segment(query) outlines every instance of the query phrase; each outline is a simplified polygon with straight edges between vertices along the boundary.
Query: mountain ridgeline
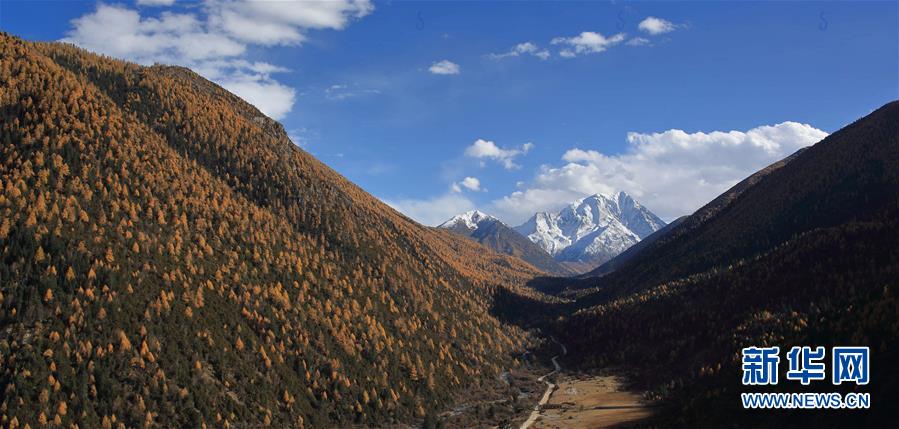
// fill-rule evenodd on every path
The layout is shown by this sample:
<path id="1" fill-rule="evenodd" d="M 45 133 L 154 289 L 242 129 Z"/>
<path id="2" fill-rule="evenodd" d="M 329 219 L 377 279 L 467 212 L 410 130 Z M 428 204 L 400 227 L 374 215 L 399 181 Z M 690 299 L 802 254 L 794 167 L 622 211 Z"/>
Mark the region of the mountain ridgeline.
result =
<path id="1" fill-rule="evenodd" d="M 516 256 L 552 275 L 561 276 L 580 274 L 593 270 L 646 238 L 653 236 L 666 225 L 663 221 L 623 191 L 613 195 L 595 194 L 570 203 L 557 212 L 538 212 L 522 225 L 511 228 L 496 218 L 476 210 L 457 215 L 438 226 L 472 238 L 498 252 Z"/>
<path id="2" fill-rule="evenodd" d="M 143 67 L 85 52 L 70 45 L 30 43 L 0 33 L 0 332 L 0 426 L 159 427 L 326 427 L 411 422 L 441 410 L 461 393 L 497 376 L 526 344 L 524 333 L 491 317 L 489 305 L 496 290 L 537 297 L 521 285 L 540 272 L 520 260 L 491 252 L 469 240 L 421 226 L 395 212 L 292 144 L 281 127 L 250 105 L 185 68 L 161 66 Z"/>
<path id="3" fill-rule="evenodd" d="M 558 338 L 568 344 L 573 363 L 584 369 L 626 366 L 636 386 L 648 389 L 667 406 L 659 418 L 659 425 L 708 426 L 884 427 L 893 425 L 899 377 L 895 364 L 899 359 L 899 126 L 899 102 L 892 102 L 810 147 L 755 174 L 687 218 L 598 278 L 560 280 L 553 289 L 577 298 L 576 302 L 556 311 L 550 324 Z M 747 411 L 740 408 L 739 392 L 759 391 L 741 385 L 740 349 L 752 346 L 779 346 L 782 351 L 794 346 L 822 346 L 826 348 L 841 345 L 870 346 L 872 382 L 865 386 L 848 385 L 780 383 L 777 390 L 871 392 L 872 409 L 791 413 L 784 411 Z M 780 367 L 782 381 L 788 366 L 783 358 Z"/>
<path id="4" fill-rule="evenodd" d="M 549 274 L 563 276 L 574 274 L 571 270 L 557 262 L 544 250 L 496 218 L 476 210 L 457 215 L 437 227 L 442 228 L 470 238 L 492 250 L 519 258 L 539 269 Z"/>
<path id="5" fill-rule="evenodd" d="M 514 229 L 544 249 L 562 264 L 577 272 L 589 271 L 606 262 L 663 227 L 665 223 L 624 191 L 614 195 L 596 194 L 573 202 L 557 212 L 545 212 L 537 213 L 525 223 Z"/>
<path id="6" fill-rule="evenodd" d="M 290 142 L 281 126 L 247 103 L 183 67 L 144 67 L 92 54 L 66 44 L 25 42 L 0 32 L 0 426 L 5 427 L 301 427 L 404 426 L 431 422 L 450 406 L 502 382 L 536 338 L 510 322 L 535 329 L 564 345 L 563 367 L 588 371 L 624 368 L 634 387 L 647 390 L 662 406 L 650 425 L 692 427 L 891 426 L 899 391 L 899 211 L 899 102 L 890 103 L 820 142 L 754 174 L 696 212 L 667 225 L 626 194 L 590 196 L 553 213 L 539 213 L 516 229 L 480 212 L 465 213 L 436 228 L 423 227 L 386 206 Z M 778 389 L 872 393 L 872 409 L 799 413 L 741 409 L 740 361 L 742 347 L 869 345 L 872 372 L 870 385 L 781 384 Z M 544 277 L 589 271 L 605 261 L 603 266 L 578 278 Z M 520 392 L 490 402 L 516 403 Z"/>
<path id="7" fill-rule="evenodd" d="M 617 269 L 622 266 L 658 240 L 664 237 L 682 222 L 688 218 L 688 216 L 682 216 L 649 235 L 627 249 L 588 273 L 581 275 L 584 277 L 592 277 L 605 275 Z"/>

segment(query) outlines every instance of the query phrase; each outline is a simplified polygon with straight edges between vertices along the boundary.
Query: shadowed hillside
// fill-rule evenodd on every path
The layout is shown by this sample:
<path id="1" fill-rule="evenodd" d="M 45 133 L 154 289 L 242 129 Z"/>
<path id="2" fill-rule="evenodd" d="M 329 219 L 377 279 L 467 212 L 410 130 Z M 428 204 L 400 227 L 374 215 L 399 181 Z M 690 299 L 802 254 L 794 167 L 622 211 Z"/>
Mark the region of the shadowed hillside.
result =
<path id="1" fill-rule="evenodd" d="M 606 276 L 552 286 L 578 298 L 573 314 L 555 324 L 559 336 L 568 344 L 582 369 L 624 365 L 637 385 L 650 390 L 669 407 L 659 420 L 666 425 L 703 426 L 853 426 L 861 424 L 877 427 L 889 422 L 896 396 L 897 373 L 894 368 L 899 348 L 899 301 L 896 296 L 899 280 L 899 102 L 893 102 L 788 159 L 756 174 L 688 218 L 677 227 Z M 817 384 L 804 388 L 796 382 L 779 383 L 778 391 L 856 391 L 872 393 L 872 409 L 863 411 L 819 411 L 812 413 L 749 411 L 740 408 L 739 393 L 754 390 L 741 385 L 740 352 L 742 347 L 776 345 L 787 351 L 792 346 L 870 345 L 872 380 L 869 386 Z M 780 366 L 781 374 L 787 370 L 785 359 Z"/>

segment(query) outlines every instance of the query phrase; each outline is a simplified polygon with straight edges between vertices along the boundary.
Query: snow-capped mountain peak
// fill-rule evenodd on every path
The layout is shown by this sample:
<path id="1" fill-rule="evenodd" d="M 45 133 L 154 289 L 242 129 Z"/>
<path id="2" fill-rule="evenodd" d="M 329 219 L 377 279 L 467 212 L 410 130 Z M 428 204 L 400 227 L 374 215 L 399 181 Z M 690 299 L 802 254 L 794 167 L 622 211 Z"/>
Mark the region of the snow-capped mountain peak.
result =
<path id="1" fill-rule="evenodd" d="M 609 259 L 664 226 L 664 222 L 640 204 L 624 191 L 614 195 L 596 194 L 579 199 L 567 205 L 557 212 L 545 212 L 537 213 L 525 223 L 515 228 L 519 232 L 541 247 L 560 261 L 599 263 Z"/>
<path id="2" fill-rule="evenodd" d="M 454 216 L 445 222 L 439 225 L 440 228 L 452 228 L 463 227 L 470 230 L 477 229 L 478 224 L 485 221 L 498 221 L 498 219 L 494 217 L 477 210 L 472 210 L 461 214 Z"/>
<path id="3" fill-rule="evenodd" d="M 620 192 L 612 195 L 594 194 L 577 200 L 554 212 L 538 212 L 523 224 L 512 229 L 546 252 L 558 263 L 564 265 L 565 269 L 573 271 L 590 271 L 666 225 L 664 222 L 626 193 Z M 497 218 L 476 210 L 472 210 L 455 216 L 438 226 L 477 239 L 481 242 L 508 243 L 511 239 L 504 231 L 515 234 Z M 551 266 L 540 259 L 539 265 L 546 267 Z M 559 272 L 558 268 L 545 270 Z M 525 248 L 519 244 L 516 248 Z"/>

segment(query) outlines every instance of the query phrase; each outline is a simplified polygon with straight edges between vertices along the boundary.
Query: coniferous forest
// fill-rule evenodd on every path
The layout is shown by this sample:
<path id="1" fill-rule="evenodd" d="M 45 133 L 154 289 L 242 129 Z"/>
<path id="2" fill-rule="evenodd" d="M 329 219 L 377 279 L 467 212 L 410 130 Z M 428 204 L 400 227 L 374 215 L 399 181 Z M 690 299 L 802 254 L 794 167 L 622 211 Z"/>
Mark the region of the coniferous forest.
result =
<path id="1" fill-rule="evenodd" d="M 563 307 L 543 306 L 560 317 L 549 323 L 556 335 L 569 343 L 573 364 L 583 368 L 625 367 L 633 384 L 665 406 L 656 423 L 661 426 L 834 427 L 889 427 L 894 421 L 899 342 L 899 102 L 892 102 L 819 142 L 754 174 L 689 217 L 608 274 L 595 279 L 535 281 L 542 290 L 576 301 Z M 753 390 L 741 384 L 741 349 L 745 347 L 839 346 L 863 345 L 870 346 L 872 381 L 868 386 L 841 385 L 837 392 L 870 392 L 873 402 L 870 410 L 820 410 L 804 413 L 782 410 L 743 410 L 739 393 Z M 783 384 L 769 391 L 821 392 L 836 388 L 828 382 L 820 385 Z M 781 363 L 781 374 L 789 368 Z"/>
<path id="2" fill-rule="evenodd" d="M 161 66 L 143 67 L 88 53 L 70 45 L 28 43 L 4 34 L 0 40 L 0 107 L 2 111 L 0 183 L 0 330 L 0 426 L 37 427 L 46 424 L 68 427 L 179 427 L 380 425 L 424 417 L 461 392 L 497 375 L 525 345 L 525 332 L 489 316 L 488 298 L 499 288 L 536 296 L 522 285 L 539 272 L 517 259 L 484 252 L 480 246 L 455 235 L 422 227 L 393 211 L 293 145 L 280 126 L 243 101 L 186 69 Z"/>
<path id="3" fill-rule="evenodd" d="M 518 414 L 498 423 L 483 415 L 458 426 L 492 426 L 522 422 L 535 401 L 520 403 L 515 371 L 549 368 L 557 343 L 568 346 L 560 360 L 568 372 L 589 373 L 614 369 L 656 406 L 652 417 L 637 424 L 650 427 L 891 427 L 899 382 L 899 186 L 899 102 L 890 103 L 814 145 L 761 170 L 603 270 L 575 278 L 552 277 L 516 257 L 500 254 L 451 231 L 425 227 L 391 209 L 292 143 L 281 126 L 244 101 L 184 67 L 134 65 L 61 43 L 33 43 L 0 33 L 0 428 L 260 427 L 376 427 L 453 425 L 446 411 L 472 397 L 495 392 L 496 382 L 508 385 L 505 398 Z M 839 392 L 871 392 L 871 409 L 801 412 L 740 408 L 740 349 L 751 346 L 870 346 L 872 383 L 832 386 Z M 795 384 L 793 391 L 821 391 Z"/>

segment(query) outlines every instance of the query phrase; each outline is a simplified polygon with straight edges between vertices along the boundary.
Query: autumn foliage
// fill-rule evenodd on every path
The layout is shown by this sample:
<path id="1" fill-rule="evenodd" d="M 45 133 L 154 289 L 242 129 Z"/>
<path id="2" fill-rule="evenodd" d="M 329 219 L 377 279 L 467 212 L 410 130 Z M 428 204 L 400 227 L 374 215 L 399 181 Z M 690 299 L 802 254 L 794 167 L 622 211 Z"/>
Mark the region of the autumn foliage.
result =
<path id="1" fill-rule="evenodd" d="M 491 299 L 498 287 L 527 296 L 537 296 L 520 286 L 538 271 L 521 261 L 493 253 L 462 238 L 420 226 L 387 207 L 291 143 L 280 126 L 243 101 L 185 68 L 159 66 L 143 67 L 92 54 L 65 44 L 33 44 L 0 34 L 0 368 L 0 427 L 38 427 L 48 422 L 67 427 L 216 427 L 377 425 L 420 418 L 485 377 L 494 377 L 524 343 L 522 331 L 503 325 L 488 313 Z"/>

